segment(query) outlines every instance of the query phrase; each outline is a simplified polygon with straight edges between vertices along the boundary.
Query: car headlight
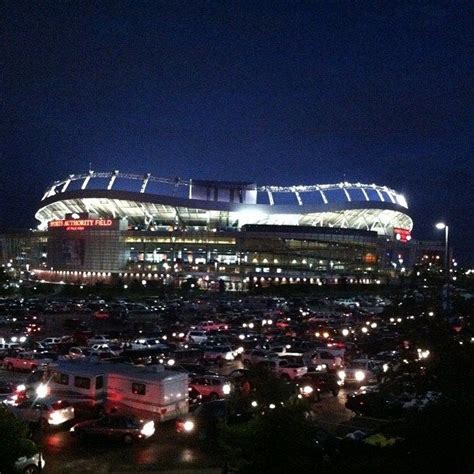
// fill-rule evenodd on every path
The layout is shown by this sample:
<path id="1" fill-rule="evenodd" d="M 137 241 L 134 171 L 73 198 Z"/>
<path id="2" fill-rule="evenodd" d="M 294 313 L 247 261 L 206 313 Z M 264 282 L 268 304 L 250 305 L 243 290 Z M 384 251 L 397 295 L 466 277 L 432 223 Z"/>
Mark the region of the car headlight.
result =
<path id="1" fill-rule="evenodd" d="M 36 389 L 36 394 L 38 398 L 44 398 L 48 395 L 49 391 L 48 386 L 45 384 L 42 383 L 38 385 Z"/>
<path id="2" fill-rule="evenodd" d="M 56 411 L 54 412 L 53 412 L 49 415 L 48 420 L 49 424 L 54 425 L 58 425 L 66 421 L 64 415 L 61 413 L 57 411 Z"/>
<path id="3" fill-rule="evenodd" d="M 224 384 L 223 387 L 223 392 L 225 395 L 229 395 L 231 390 L 231 386 L 228 384 Z"/>
<path id="4" fill-rule="evenodd" d="M 229 352 L 225 354 L 225 359 L 229 361 L 234 360 L 234 355 L 230 352 Z"/>
<path id="5" fill-rule="evenodd" d="M 72 433 L 75 432 L 75 426 L 71 427 L 69 431 Z"/>
<path id="6" fill-rule="evenodd" d="M 364 380 L 365 378 L 365 373 L 362 371 L 356 371 L 355 373 L 355 377 L 356 381 L 360 382 Z"/>
<path id="7" fill-rule="evenodd" d="M 340 379 L 343 380 L 346 378 L 346 374 L 344 370 L 339 370 L 337 374 Z"/>
<path id="8" fill-rule="evenodd" d="M 383 372 L 387 372 L 389 369 L 389 365 L 386 363 L 384 363 L 382 367 L 383 368 Z"/>
<path id="9" fill-rule="evenodd" d="M 22 392 L 26 390 L 26 386 L 25 384 L 21 384 L 19 385 L 18 385 L 16 389 L 18 393 L 19 392 Z"/>
<path id="10" fill-rule="evenodd" d="M 150 422 L 145 423 L 142 428 L 140 432 L 143 436 L 151 436 L 154 434 L 155 430 L 155 426 L 153 421 L 148 421 Z"/>
<path id="11" fill-rule="evenodd" d="M 189 420 L 188 420 L 184 423 L 183 427 L 186 432 L 191 432 L 194 428 L 195 426 L 193 421 Z"/>
<path id="12" fill-rule="evenodd" d="M 312 387 L 308 385 L 309 386 L 304 386 L 302 390 L 305 395 L 309 395 L 310 394 L 314 391 Z"/>

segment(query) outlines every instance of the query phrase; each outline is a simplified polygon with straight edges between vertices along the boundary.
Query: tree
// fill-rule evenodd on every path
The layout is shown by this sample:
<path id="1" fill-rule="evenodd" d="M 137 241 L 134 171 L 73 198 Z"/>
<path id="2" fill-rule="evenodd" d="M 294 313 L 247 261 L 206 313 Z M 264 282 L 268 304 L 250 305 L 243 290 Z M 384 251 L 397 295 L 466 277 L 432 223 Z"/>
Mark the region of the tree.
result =
<path id="1" fill-rule="evenodd" d="M 29 457 L 38 452 L 38 448 L 28 437 L 29 431 L 28 427 L 25 423 L 18 419 L 10 412 L 4 406 L 0 405 L 0 431 L 1 435 L 0 450 L 0 472 L 5 473 L 14 472 L 14 465 L 18 458 L 25 456 Z"/>
<path id="2" fill-rule="evenodd" d="M 312 435 L 314 428 L 305 415 L 304 406 L 297 401 L 292 401 L 283 406 L 278 406 L 259 415 L 251 421 L 245 424 L 223 427 L 220 437 L 221 445 L 229 464 L 238 472 L 251 474 L 258 473 L 286 474 L 292 472 L 300 472 L 309 473 L 315 471 L 315 466 L 321 459 L 321 453 L 316 448 Z"/>

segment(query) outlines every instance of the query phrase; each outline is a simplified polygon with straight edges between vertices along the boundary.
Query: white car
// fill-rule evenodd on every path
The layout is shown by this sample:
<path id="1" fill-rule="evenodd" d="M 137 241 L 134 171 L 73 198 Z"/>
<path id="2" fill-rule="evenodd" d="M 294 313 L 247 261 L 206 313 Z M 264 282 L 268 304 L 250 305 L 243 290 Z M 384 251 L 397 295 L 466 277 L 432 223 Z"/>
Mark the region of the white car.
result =
<path id="1" fill-rule="evenodd" d="M 296 357 L 290 356 L 288 359 L 284 358 L 280 358 L 276 360 L 265 360 L 258 363 L 259 366 L 264 367 L 274 372 L 284 379 L 293 380 L 302 377 L 307 374 L 308 368 L 304 364 L 301 359 L 301 357 Z"/>
<path id="2" fill-rule="evenodd" d="M 132 350 L 133 349 L 158 349 L 167 347 L 158 339 L 156 338 L 138 338 L 133 341 L 130 345 Z"/>
<path id="3" fill-rule="evenodd" d="M 67 356 L 71 359 L 83 359 L 87 357 L 90 353 L 90 351 L 87 347 L 87 349 L 79 347 L 71 347 L 68 352 Z"/>
<path id="4" fill-rule="evenodd" d="M 68 401 L 50 397 L 52 398 L 39 399 L 35 401 L 27 400 L 22 402 L 16 406 L 9 406 L 9 409 L 19 418 L 30 423 L 40 423 L 44 426 L 54 426 L 62 424 L 75 418 L 74 407 L 70 405 Z"/>
<path id="5" fill-rule="evenodd" d="M 377 361 L 369 359 L 356 359 L 351 362 L 349 366 L 343 369 L 338 372 L 339 377 L 347 384 L 372 384 L 377 382 L 378 375 L 382 372 L 381 364 Z"/>
<path id="6" fill-rule="evenodd" d="M 303 357 L 305 361 L 307 366 L 321 366 L 325 365 L 327 369 L 328 368 L 333 368 L 342 366 L 342 358 L 334 355 L 328 351 L 323 350 L 319 351 L 315 351 L 305 354 Z"/>
<path id="7" fill-rule="evenodd" d="M 87 340 L 89 346 L 91 346 L 95 344 L 108 344 L 112 342 L 108 336 L 102 335 L 97 335 Z"/>
<path id="8" fill-rule="evenodd" d="M 274 352 L 261 349 L 255 349 L 250 351 L 245 351 L 242 355 L 242 363 L 245 365 L 250 365 L 265 361 L 271 360 L 276 361 L 279 359 L 278 355 Z"/>
<path id="9" fill-rule="evenodd" d="M 44 457 L 38 453 L 28 457 L 27 456 L 23 456 L 17 459 L 14 465 L 15 471 L 20 473 L 27 474 L 35 474 L 39 472 L 44 468 L 45 464 Z M 39 468 L 41 463 L 41 469 Z"/>
<path id="10" fill-rule="evenodd" d="M 38 342 L 40 345 L 45 347 L 61 343 L 62 339 L 61 337 L 48 337 Z"/>
<path id="11" fill-rule="evenodd" d="M 207 347 L 203 355 L 203 358 L 205 361 L 214 362 L 233 361 L 237 355 L 237 352 L 232 350 L 231 346 L 216 346 L 214 347 Z"/>
<path id="12" fill-rule="evenodd" d="M 189 342 L 193 342 L 199 344 L 200 344 L 207 341 L 208 337 L 206 332 L 205 331 L 197 330 L 192 330 L 188 332 L 186 336 L 186 340 Z"/>

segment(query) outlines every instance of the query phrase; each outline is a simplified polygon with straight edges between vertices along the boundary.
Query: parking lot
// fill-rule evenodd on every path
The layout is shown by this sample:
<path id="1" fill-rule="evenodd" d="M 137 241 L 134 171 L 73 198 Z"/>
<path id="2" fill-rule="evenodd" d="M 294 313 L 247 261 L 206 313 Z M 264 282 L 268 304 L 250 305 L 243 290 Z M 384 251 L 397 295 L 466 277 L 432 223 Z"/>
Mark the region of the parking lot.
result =
<path id="1" fill-rule="evenodd" d="M 11 382 L 16 386 L 27 383 L 28 371 L 14 370 L 15 357 L 27 363 L 29 353 L 33 358 L 52 357 L 47 390 L 64 399 L 78 395 L 85 382 L 74 370 L 81 367 L 93 367 L 92 381 L 102 390 L 103 382 L 93 381 L 102 368 L 107 379 L 107 400 L 114 400 L 112 409 L 120 415 L 138 409 L 118 401 L 125 386 L 116 388 L 112 382 L 113 377 L 125 377 L 131 384 L 130 400 L 139 400 L 145 393 L 145 384 L 151 382 L 147 374 L 162 372 L 164 381 L 178 373 L 191 402 L 199 404 L 215 398 L 227 398 L 228 391 L 207 390 L 206 383 L 229 384 L 234 392 L 248 392 L 256 401 L 261 395 L 253 371 L 262 370 L 286 385 L 290 393 L 310 403 L 309 417 L 312 424 L 340 440 L 355 433 L 361 437 L 376 432 L 406 413 L 405 405 L 413 409 L 431 402 L 425 393 L 416 392 L 404 373 L 404 364 L 417 368 L 430 356 L 430 348 L 411 345 L 414 324 L 428 324 L 434 313 L 420 295 L 400 295 L 397 302 L 376 295 L 338 298 L 257 298 L 217 297 L 198 299 L 151 300 L 135 302 L 75 298 L 26 302 L 4 301 L 2 335 L 5 346 L 11 341 L 20 345 L 3 351 L 3 366 L 0 370 L 0 382 Z M 226 459 L 215 438 L 201 438 L 176 431 L 176 415 L 171 414 L 168 421 L 156 423 L 156 431 L 151 437 L 128 444 L 101 439 L 79 439 L 69 432 L 71 426 L 87 418 L 77 410 L 76 419 L 40 430 L 33 426 L 33 438 L 41 449 L 46 463 L 45 472 L 107 472 L 168 471 L 219 472 Z M 67 386 L 77 395 L 62 395 L 60 384 L 80 378 L 80 384 Z M 274 408 L 270 389 L 267 398 L 256 413 Z M 384 375 L 387 371 L 395 376 L 395 383 L 388 384 Z M 377 404 L 379 391 L 391 406 Z M 161 386 L 167 396 L 183 396 Z M 169 409 L 149 398 L 148 404 L 158 404 L 157 410 Z M 370 390 L 357 390 L 367 384 Z"/>

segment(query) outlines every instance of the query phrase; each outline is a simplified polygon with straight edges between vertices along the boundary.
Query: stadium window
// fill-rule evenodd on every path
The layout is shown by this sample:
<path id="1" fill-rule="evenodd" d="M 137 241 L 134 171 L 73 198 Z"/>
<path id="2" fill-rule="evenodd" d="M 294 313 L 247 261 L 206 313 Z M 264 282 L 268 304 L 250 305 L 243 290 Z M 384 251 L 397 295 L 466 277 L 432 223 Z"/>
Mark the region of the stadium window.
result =
<path id="1" fill-rule="evenodd" d="M 145 395 L 146 391 L 146 385 L 141 383 L 132 383 L 132 393 L 136 395 Z"/>

